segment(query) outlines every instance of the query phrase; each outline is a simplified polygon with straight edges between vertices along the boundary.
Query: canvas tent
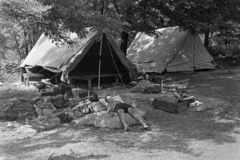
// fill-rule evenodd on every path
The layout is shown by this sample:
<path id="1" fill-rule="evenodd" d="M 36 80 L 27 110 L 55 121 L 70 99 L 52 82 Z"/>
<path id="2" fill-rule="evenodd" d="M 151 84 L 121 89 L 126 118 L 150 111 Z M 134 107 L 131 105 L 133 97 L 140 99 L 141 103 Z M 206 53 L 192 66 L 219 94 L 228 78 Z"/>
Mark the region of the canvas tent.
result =
<path id="1" fill-rule="evenodd" d="M 86 37 L 81 39 L 74 33 L 70 35 L 71 39 L 76 42 L 72 47 L 65 43 L 65 44 L 58 46 L 47 36 L 46 37 L 43 33 L 20 67 L 42 67 L 47 70 L 57 73 L 61 73 L 64 80 L 74 75 L 79 77 L 84 76 L 90 75 L 115 74 L 121 74 L 126 75 L 132 79 L 136 74 L 136 68 L 126 57 L 117 46 L 111 38 L 111 37 L 104 33 L 101 34 L 96 32 L 89 32 Z"/>
<path id="2" fill-rule="evenodd" d="M 198 35 L 195 36 L 188 32 L 180 31 L 178 27 L 170 27 L 168 28 L 164 28 L 156 30 L 161 33 L 158 37 L 148 35 L 143 33 L 138 33 L 128 49 L 127 53 L 127 57 L 133 62 L 137 64 L 146 71 L 162 73 L 165 69 L 167 72 L 190 71 L 209 69 L 214 69 L 212 62 L 213 58 L 212 58 L 200 39 Z"/>

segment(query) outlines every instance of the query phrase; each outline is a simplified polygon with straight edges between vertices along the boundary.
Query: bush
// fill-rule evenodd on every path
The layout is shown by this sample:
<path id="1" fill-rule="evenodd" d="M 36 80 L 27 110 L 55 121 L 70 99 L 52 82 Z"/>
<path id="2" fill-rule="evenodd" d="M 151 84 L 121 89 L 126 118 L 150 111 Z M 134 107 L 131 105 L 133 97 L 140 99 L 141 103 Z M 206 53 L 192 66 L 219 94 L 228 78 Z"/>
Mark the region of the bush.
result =
<path id="1" fill-rule="evenodd" d="M 240 47 L 237 45 L 226 46 L 222 46 L 218 45 L 220 46 L 213 46 L 208 49 L 210 53 L 213 57 L 215 61 L 219 64 L 223 65 L 224 66 L 233 66 L 240 65 Z"/>
<path id="2" fill-rule="evenodd" d="M 9 74 L 7 73 L 4 73 L 0 74 L 0 82 L 7 82 L 11 83 L 16 82 L 20 82 L 21 80 L 20 74 L 18 73 Z"/>

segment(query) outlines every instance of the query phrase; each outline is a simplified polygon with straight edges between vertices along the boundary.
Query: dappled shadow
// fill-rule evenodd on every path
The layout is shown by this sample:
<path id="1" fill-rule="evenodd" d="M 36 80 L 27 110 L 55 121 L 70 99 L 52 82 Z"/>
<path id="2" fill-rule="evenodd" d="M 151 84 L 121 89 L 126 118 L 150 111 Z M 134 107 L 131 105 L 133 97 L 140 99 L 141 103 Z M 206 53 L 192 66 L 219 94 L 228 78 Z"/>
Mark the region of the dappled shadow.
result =
<path id="1" fill-rule="evenodd" d="M 219 143 L 224 142 L 234 142 L 234 139 L 228 138 L 226 138 L 227 136 L 232 130 L 236 125 L 236 123 L 218 123 L 214 120 L 215 116 L 215 115 L 212 114 L 211 110 L 208 110 L 200 112 L 189 111 L 177 114 L 168 113 L 160 110 L 156 110 L 152 109 L 149 108 L 147 111 L 147 115 L 151 115 L 152 116 L 147 118 L 153 122 L 160 127 L 163 131 L 171 133 L 175 133 L 174 132 L 178 133 L 178 136 L 182 136 L 180 138 L 194 139 L 201 140 L 211 140 L 215 141 Z M 228 119 L 235 118 L 235 116 L 231 118 L 231 110 L 228 112 L 221 116 L 223 117 L 221 118 L 228 118 L 224 116 L 229 115 Z"/>
<path id="2" fill-rule="evenodd" d="M 154 36 L 150 36 L 146 34 L 142 33 L 137 34 L 133 42 L 128 49 L 128 57 L 132 62 L 136 62 L 142 66 L 146 71 L 153 71 L 160 72 L 160 73 L 165 69 L 165 65 L 168 61 L 172 60 L 173 56 L 175 56 L 179 54 L 179 57 L 184 61 L 182 62 L 187 62 L 190 58 L 185 56 L 184 57 L 183 52 L 186 54 L 187 51 L 182 51 L 181 52 L 182 42 L 186 37 L 187 33 L 185 32 L 180 32 L 178 28 L 179 27 L 173 27 L 171 28 L 158 30 L 158 32 L 162 32 L 160 33 L 162 34 L 156 37 Z"/>
<path id="3" fill-rule="evenodd" d="M 164 73 L 162 76 L 166 79 L 172 79 L 172 81 L 177 81 L 185 79 L 189 79 L 189 83 L 190 89 L 188 89 L 191 94 L 197 94 L 211 98 L 216 98 L 224 100 L 228 102 L 230 102 L 234 105 L 238 102 L 240 90 L 237 86 L 239 81 L 235 79 L 240 76 L 240 74 L 233 72 L 229 72 L 216 70 L 214 71 L 202 71 L 194 72 L 194 74 L 180 73 Z M 233 77 L 231 78 L 228 77 Z"/>
<path id="4" fill-rule="evenodd" d="M 86 43 L 97 34 L 93 32 L 90 32 L 85 38 L 81 39 L 77 38 L 77 36 L 72 34 L 73 37 L 75 37 L 73 40 L 75 45 L 70 46 L 70 45 L 65 42 L 61 43 L 53 42 L 55 41 L 48 36 L 46 36 L 42 35 L 37 42 L 28 55 L 24 61 L 24 65 L 43 66 L 58 68 L 65 62 L 80 50 L 84 48 Z"/>
<path id="5" fill-rule="evenodd" d="M 149 107 L 147 111 L 147 115 L 152 115 L 147 117 L 151 130 L 149 131 L 143 131 L 140 126 L 131 126 L 131 132 L 124 132 L 123 129 L 115 129 L 97 128 L 90 125 L 86 126 L 78 126 L 74 124 L 70 124 L 65 126 L 61 126 L 57 129 L 39 133 L 35 136 L 27 137 L 23 139 L 16 139 L 11 141 L 11 146 L 14 146 L 14 153 L 12 150 L 11 155 L 17 155 L 23 154 L 27 155 L 37 151 L 52 149 L 52 153 L 57 150 L 61 149 L 68 150 L 75 149 L 77 145 L 80 152 L 82 144 L 87 144 L 92 147 L 97 146 L 101 146 L 101 148 L 113 148 L 117 146 L 123 149 L 137 148 L 141 150 L 164 150 L 168 151 L 170 150 L 184 153 L 196 157 L 200 154 L 192 149 L 189 144 L 192 140 L 207 141 L 213 141 L 220 144 L 227 143 L 234 143 L 236 142 L 235 138 L 230 135 L 230 131 L 233 129 L 234 125 L 230 124 L 215 123 L 214 121 L 207 119 L 207 113 L 195 113 L 187 112 L 180 114 L 172 114 L 157 110 L 154 110 Z M 11 151 L 10 144 L 5 144 L 0 146 L 2 150 Z M 71 158 L 94 159 L 94 157 L 86 157 L 70 156 Z M 56 156 L 59 158 L 64 158 L 69 157 L 69 155 L 61 156 Z M 23 149 L 25 153 L 22 153 Z"/>
<path id="6" fill-rule="evenodd" d="M 53 130 L 39 133 L 35 135 L 26 135 L 24 139 L 16 136 L 19 134 L 14 131 L 7 131 L 15 136 L 9 138 L 7 142 L 1 143 L 0 147 L 2 153 L 6 152 L 6 155 L 10 154 L 16 156 L 28 156 L 28 155 L 36 152 L 49 153 L 59 152 L 47 158 L 58 159 L 102 159 L 107 158 L 111 155 L 99 154 L 101 148 L 106 154 L 109 148 L 119 150 L 123 152 L 127 150 L 136 149 L 141 152 L 159 150 L 180 152 L 195 157 L 199 157 L 202 153 L 192 148 L 191 143 L 196 141 L 207 142 L 212 142 L 219 145 L 236 143 L 236 139 L 231 133 L 239 134 L 239 131 L 232 132 L 234 127 L 236 126 L 236 123 L 224 123 L 221 121 L 216 122 L 210 110 L 199 112 L 188 111 L 180 114 L 173 114 L 154 109 L 150 104 L 149 99 L 140 98 L 136 101 L 139 105 L 141 109 L 145 110 L 147 115 L 146 119 L 151 128 L 151 131 L 143 131 L 140 125 L 130 127 L 132 132 L 124 132 L 123 129 L 116 129 L 96 128 L 90 125 L 84 126 L 78 126 L 74 124 L 65 125 Z M 204 73 L 190 74 L 166 74 L 165 78 L 171 77 L 173 81 L 189 78 L 189 85 L 194 87 L 188 90 L 192 95 L 197 94 L 208 97 L 221 99 L 232 103 L 233 104 L 228 111 L 219 116 L 218 118 L 228 118 L 231 120 L 232 113 L 237 109 L 234 107 L 238 100 L 239 92 L 235 86 L 236 82 L 232 79 L 226 78 L 218 78 L 219 76 L 224 77 L 225 73 L 208 72 Z M 96 153 L 89 155 L 81 155 L 82 152 L 88 153 L 90 152 L 86 146 L 93 148 Z M 74 151 L 74 155 L 67 153 L 71 148 Z M 207 77 L 215 77 L 214 79 L 210 79 Z M 224 116 L 229 114 L 229 117 Z M 59 154 L 63 150 L 65 151 Z"/>
<path id="7" fill-rule="evenodd" d="M 0 108 L 4 106 L 4 104 L 13 101 L 11 100 L 20 99 L 31 100 L 31 99 L 36 97 L 40 95 L 40 94 L 36 88 L 37 87 L 29 87 L 25 86 L 17 87 L 12 84 L 10 87 L 6 87 L 5 89 L 1 89 L 0 96 Z"/>
<path id="8" fill-rule="evenodd" d="M 85 160 L 94 159 L 98 160 L 96 159 L 102 159 L 110 157 L 107 155 L 94 155 L 92 154 L 87 156 L 75 155 L 67 155 L 55 156 L 51 156 L 46 160 Z"/>
<path id="9" fill-rule="evenodd" d="M 76 155 L 72 154 L 74 155 L 67 155 L 55 156 L 51 156 L 46 160 L 81 160 L 96 159 L 102 159 L 110 157 L 107 155 L 93 155 L 93 154 L 86 156 Z"/>

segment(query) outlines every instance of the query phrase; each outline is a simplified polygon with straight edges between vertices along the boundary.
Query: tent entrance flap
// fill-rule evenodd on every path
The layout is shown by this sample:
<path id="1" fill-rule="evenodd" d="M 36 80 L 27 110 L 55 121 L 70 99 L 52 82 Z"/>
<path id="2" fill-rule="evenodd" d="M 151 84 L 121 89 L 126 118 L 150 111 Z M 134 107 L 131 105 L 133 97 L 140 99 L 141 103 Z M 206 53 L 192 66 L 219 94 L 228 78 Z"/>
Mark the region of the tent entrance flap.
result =
<path id="1" fill-rule="evenodd" d="M 107 77 L 112 77 L 111 75 L 125 75 L 118 78 L 122 77 L 126 80 L 129 80 L 135 72 L 136 68 L 136 66 L 132 64 L 120 50 L 116 46 L 112 40 L 104 33 L 103 34 L 87 45 L 84 50 L 80 51 L 74 56 L 69 60 L 70 63 L 68 63 L 69 67 L 67 66 L 64 68 L 68 71 L 70 79 L 72 77 L 80 77 L 93 76 L 92 83 L 97 83 L 97 87 L 99 90 L 101 85 L 106 82 Z M 71 62 L 72 62 L 74 62 L 74 68 Z M 97 78 L 94 76 L 98 74 Z M 108 75 L 110 76 L 101 76 L 103 75 Z M 71 70 L 69 69 L 67 68 L 71 68 Z M 97 81 L 94 80 L 97 79 Z"/>

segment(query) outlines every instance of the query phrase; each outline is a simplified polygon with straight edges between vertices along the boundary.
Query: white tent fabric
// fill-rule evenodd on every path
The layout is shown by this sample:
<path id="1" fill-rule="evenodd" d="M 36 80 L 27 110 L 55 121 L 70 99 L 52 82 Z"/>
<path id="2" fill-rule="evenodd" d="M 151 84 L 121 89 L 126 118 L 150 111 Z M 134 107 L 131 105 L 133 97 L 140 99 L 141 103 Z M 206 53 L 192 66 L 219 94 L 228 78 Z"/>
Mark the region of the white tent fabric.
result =
<path id="1" fill-rule="evenodd" d="M 118 57 L 116 58 L 120 60 L 121 66 L 119 62 L 119 69 L 124 67 L 129 74 L 130 78 L 136 77 L 136 66 L 132 64 L 117 46 L 110 36 L 105 33 L 89 32 L 85 37 L 81 39 L 73 32 L 70 36 L 75 43 L 72 47 L 65 43 L 57 46 L 50 37 L 43 34 L 41 36 L 35 45 L 26 58 L 19 67 L 24 67 L 29 66 L 31 67 L 40 66 L 52 72 L 62 72 L 63 77 L 70 72 L 74 70 L 77 65 L 82 62 L 86 55 L 99 55 L 100 50 L 97 44 L 101 35 L 104 37 L 103 43 L 109 47 L 104 47 L 104 53 L 103 54 L 101 60 L 102 64 L 113 68 L 113 62 L 110 63 L 109 59 L 112 60 L 112 56 Z M 89 62 L 84 66 L 86 70 L 90 68 L 98 67 L 98 64 L 92 64 L 96 62 Z M 96 49 L 91 53 L 88 52 L 92 48 Z M 98 61 L 99 57 L 95 56 L 94 59 Z M 95 71 L 99 71 L 96 68 Z"/>
<path id="2" fill-rule="evenodd" d="M 89 32 L 91 33 L 87 34 L 86 38 L 80 39 L 78 37 L 75 33 L 72 33 L 71 36 L 72 40 L 78 45 L 73 46 L 69 46 L 69 45 L 65 43 L 63 45 L 59 44 L 58 47 L 49 36 L 45 36 L 43 33 L 30 52 L 26 58 L 20 66 L 20 67 L 31 66 L 39 66 L 53 68 L 60 71 L 61 72 L 60 68 L 65 62 L 80 50 L 83 50 L 84 46 L 86 46 L 85 44 L 90 41 L 90 39 L 94 37 L 96 34 L 96 32 Z"/>
<path id="3" fill-rule="evenodd" d="M 127 53 L 127 57 L 133 62 L 137 64 L 141 68 L 142 68 L 146 71 L 162 73 L 165 69 L 169 72 L 188 71 L 200 70 L 207 69 L 214 69 L 212 62 L 213 58 L 212 58 L 200 39 L 198 35 L 195 36 L 190 33 L 179 30 L 179 27 L 170 27 L 156 30 L 160 33 L 158 37 L 152 36 L 142 33 L 138 33 L 132 43 L 128 49 Z"/>

